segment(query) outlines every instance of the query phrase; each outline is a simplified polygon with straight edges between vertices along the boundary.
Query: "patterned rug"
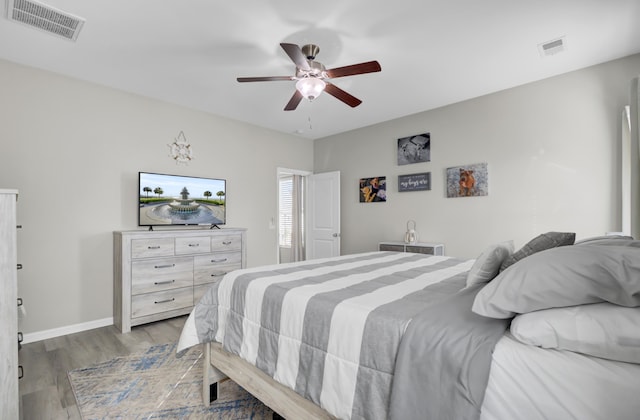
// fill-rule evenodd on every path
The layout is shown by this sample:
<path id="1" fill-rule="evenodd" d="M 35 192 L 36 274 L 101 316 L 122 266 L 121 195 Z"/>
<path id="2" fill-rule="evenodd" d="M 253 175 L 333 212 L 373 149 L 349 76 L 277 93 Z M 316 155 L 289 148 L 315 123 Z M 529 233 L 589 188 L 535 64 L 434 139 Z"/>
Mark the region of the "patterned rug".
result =
<path id="1" fill-rule="evenodd" d="M 146 353 L 121 357 L 89 367 L 70 371 L 68 375 L 83 420 L 104 419 L 218 419 L 222 420 L 241 419 L 271 419 L 272 411 L 229 379 L 219 383 L 219 399 L 206 408 L 202 403 L 202 378 L 203 358 L 201 348 L 193 348 L 181 358 L 175 358 L 176 343 L 152 346 Z"/>

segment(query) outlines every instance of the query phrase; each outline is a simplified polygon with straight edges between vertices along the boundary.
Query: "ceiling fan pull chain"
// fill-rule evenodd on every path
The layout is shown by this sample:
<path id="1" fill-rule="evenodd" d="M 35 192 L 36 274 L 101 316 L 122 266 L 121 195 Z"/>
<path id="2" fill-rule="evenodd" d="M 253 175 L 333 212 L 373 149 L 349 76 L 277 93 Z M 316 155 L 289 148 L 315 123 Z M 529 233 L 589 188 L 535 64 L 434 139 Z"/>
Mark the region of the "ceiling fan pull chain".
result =
<path id="1" fill-rule="evenodd" d="M 312 130 L 312 125 L 311 118 L 309 115 L 308 119 L 309 125 L 309 130 Z"/>

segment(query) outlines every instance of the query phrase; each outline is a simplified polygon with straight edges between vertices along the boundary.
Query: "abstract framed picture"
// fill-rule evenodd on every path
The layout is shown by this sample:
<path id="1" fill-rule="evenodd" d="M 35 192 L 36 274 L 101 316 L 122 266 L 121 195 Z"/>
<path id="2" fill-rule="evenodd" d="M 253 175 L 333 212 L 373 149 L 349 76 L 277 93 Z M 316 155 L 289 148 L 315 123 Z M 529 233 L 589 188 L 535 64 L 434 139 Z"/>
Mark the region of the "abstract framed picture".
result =
<path id="1" fill-rule="evenodd" d="M 426 173 L 421 173 L 401 175 L 398 176 L 398 192 L 431 190 L 431 172 L 424 172 Z"/>
<path id="2" fill-rule="evenodd" d="M 361 203 L 382 202 L 386 202 L 386 179 L 385 175 L 380 177 L 366 178 L 361 178 L 359 182 L 359 200 Z"/>
<path id="3" fill-rule="evenodd" d="M 479 163 L 461 166 L 451 167 L 446 169 L 447 198 L 462 197 L 467 197 L 484 196 L 488 195 L 488 172 L 487 163 Z"/>
<path id="4" fill-rule="evenodd" d="M 397 139 L 397 165 L 403 165 L 430 161 L 430 133 L 423 133 Z"/>

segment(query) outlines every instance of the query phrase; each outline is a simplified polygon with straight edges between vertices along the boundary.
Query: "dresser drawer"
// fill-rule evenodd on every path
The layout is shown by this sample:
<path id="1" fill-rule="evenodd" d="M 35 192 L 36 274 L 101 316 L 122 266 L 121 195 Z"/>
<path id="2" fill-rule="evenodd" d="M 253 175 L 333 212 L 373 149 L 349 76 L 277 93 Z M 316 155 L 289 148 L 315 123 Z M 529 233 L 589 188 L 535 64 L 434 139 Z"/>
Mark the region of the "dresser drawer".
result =
<path id="1" fill-rule="evenodd" d="M 132 261 L 131 294 L 136 294 L 152 292 L 163 290 L 189 286 L 193 286 L 193 257 L 175 257 L 169 258 Z"/>
<path id="2" fill-rule="evenodd" d="M 230 264 L 241 264 L 241 252 L 219 252 L 219 253 L 204 255 L 199 255 L 194 257 L 194 267 L 197 269 L 206 268 L 210 268 L 219 267 Z"/>
<path id="3" fill-rule="evenodd" d="M 188 255 L 204 253 L 211 253 L 211 237 L 177 237 L 175 240 L 175 251 L 176 255 Z"/>
<path id="4" fill-rule="evenodd" d="M 432 255 L 438 255 L 436 252 L 436 247 L 430 246 L 415 246 L 407 245 L 406 248 L 406 252 L 415 253 L 427 254 Z"/>
<path id="5" fill-rule="evenodd" d="M 226 252 L 194 257 L 194 284 L 196 285 L 218 281 L 228 272 L 241 268 L 241 252 Z"/>
<path id="6" fill-rule="evenodd" d="M 386 251 L 403 252 L 405 251 L 405 247 L 403 245 L 385 244 L 379 244 L 379 250 L 382 251 Z"/>
<path id="7" fill-rule="evenodd" d="M 183 288 L 175 289 L 153 293 L 149 293 L 138 295 L 132 297 L 132 318 L 136 318 L 183 308 L 187 308 L 193 306 L 193 287 L 187 287 Z"/>
<path id="8" fill-rule="evenodd" d="M 166 256 L 174 256 L 174 238 L 151 238 L 149 239 L 133 239 L 131 242 L 131 256 L 133 259 L 142 258 Z"/>
<path id="9" fill-rule="evenodd" d="M 211 238 L 211 252 L 223 251 L 236 250 L 241 250 L 242 246 L 242 239 L 241 235 L 237 234 L 231 234 L 227 235 L 218 235 Z"/>

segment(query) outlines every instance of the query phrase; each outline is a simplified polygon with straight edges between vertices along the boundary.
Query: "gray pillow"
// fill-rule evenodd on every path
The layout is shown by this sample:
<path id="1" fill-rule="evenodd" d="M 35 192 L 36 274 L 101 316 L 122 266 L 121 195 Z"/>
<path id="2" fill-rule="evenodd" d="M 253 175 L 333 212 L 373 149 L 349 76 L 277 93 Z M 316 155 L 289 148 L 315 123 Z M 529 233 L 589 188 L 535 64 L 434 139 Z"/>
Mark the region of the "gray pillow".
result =
<path id="1" fill-rule="evenodd" d="M 570 246 L 555 248 L 539 252 L 524 259 L 498 275 L 495 279 L 482 288 L 474 300 L 473 311 L 481 315 L 493 318 L 509 318 L 517 314 L 550 308 L 571 306 L 605 301 L 622 306 L 633 307 L 640 307 L 640 248 L 623 246 L 600 245 Z"/>
<path id="2" fill-rule="evenodd" d="M 567 232 L 546 232 L 532 239 L 519 250 L 514 253 L 501 264 L 500 271 L 504 270 L 518 261 L 536 253 L 547 249 L 574 244 L 575 240 L 575 233 Z"/>
<path id="3" fill-rule="evenodd" d="M 513 241 L 508 241 L 491 245 L 485 249 L 472 266 L 467 276 L 466 286 L 468 287 L 475 284 L 482 283 L 486 283 L 492 280 L 498 273 L 501 265 L 506 258 L 510 256 L 514 249 Z"/>
<path id="4" fill-rule="evenodd" d="M 634 240 L 632 236 L 610 235 L 587 238 L 575 242 L 575 245 L 604 245 L 627 246 L 631 246 L 640 247 L 640 240 Z"/>

